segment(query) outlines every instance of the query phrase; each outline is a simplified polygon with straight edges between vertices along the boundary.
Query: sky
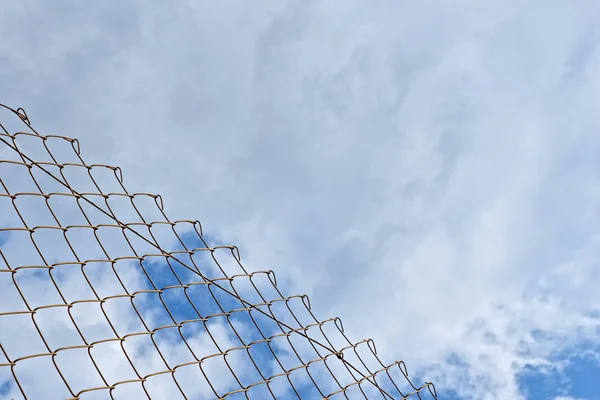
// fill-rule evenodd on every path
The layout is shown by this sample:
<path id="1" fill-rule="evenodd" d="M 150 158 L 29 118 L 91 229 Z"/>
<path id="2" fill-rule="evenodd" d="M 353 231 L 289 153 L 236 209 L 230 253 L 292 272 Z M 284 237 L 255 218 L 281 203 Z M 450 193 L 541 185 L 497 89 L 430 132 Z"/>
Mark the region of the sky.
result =
<path id="1" fill-rule="evenodd" d="M 599 93 L 598 23 L 600 4 L 590 1 L 382 1 L 263 1 L 143 2 L 52 3 L 31 0 L 0 5 L 0 45 L 0 102 L 27 110 L 33 126 L 42 133 L 77 137 L 87 162 L 121 166 L 128 191 L 160 193 L 171 219 L 198 219 L 215 240 L 238 246 L 250 270 L 273 270 L 286 293 L 307 293 L 319 317 L 340 316 L 353 339 L 372 338 L 387 361 L 404 360 L 412 374 L 435 382 L 440 398 L 586 400 L 600 398 L 600 388 L 593 378 L 598 370 L 599 309 L 598 196 L 600 123 L 595 106 Z"/>

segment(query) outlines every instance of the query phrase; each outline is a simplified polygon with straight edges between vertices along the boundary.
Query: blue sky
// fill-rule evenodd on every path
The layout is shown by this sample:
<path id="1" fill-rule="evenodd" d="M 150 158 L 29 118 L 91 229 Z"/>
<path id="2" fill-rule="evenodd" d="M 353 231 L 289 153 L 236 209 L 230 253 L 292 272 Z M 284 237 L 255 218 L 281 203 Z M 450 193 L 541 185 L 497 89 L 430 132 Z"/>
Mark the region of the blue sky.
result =
<path id="1" fill-rule="evenodd" d="M 600 364 L 597 359 L 590 359 L 589 357 L 579 356 L 576 353 L 570 357 L 568 365 L 563 370 L 552 373 L 536 371 L 536 369 L 524 372 L 520 379 L 522 385 L 524 389 L 528 394 L 528 399 L 554 399 L 558 395 L 569 396 L 575 399 L 595 399 L 599 398 L 600 388 L 596 378 L 600 372 Z"/>
<path id="2" fill-rule="evenodd" d="M 600 262 L 598 220 L 600 216 L 600 144 L 597 100 L 600 95 L 600 3 L 583 0 L 491 0 L 481 3 L 452 0 L 409 2 L 380 0 L 367 7 L 360 1 L 329 2 L 267 0 L 258 7 L 245 1 L 105 2 L 86 6 L 67 0 L 59 6 L 37 0 L 0 5 L 0 34 L 12 38 L 0 44 L 2 103 L 24 108 L 39 132 L 77 137 L 86 162 L 121 166 L 128 191 L 160 193 L 170 219 L 198 219 L 216 242 L 239 245 L 247 270 L 275 270 L 280 289 L 288 294 L 308 294 L 317 317 L 340 316 L 352 341 L 373 338 L 383 361 L 404 360 L 416 382 L 423 375 L 443 391 L 464 399 L 522 399 L 558 396 L 593 399 L 599 388 L 581 375 L 595 372 L 600 329 Z M 40 322 L 58 344 L 78 339 L 68 332 L 63 309 L 40 310 Z M 59 297 L 37 271 L 22 271 L 22 284 L 34 303 L 42 304 Z M 18 354 L 22 342 L 42 346 L 26 317 L 10 317 L 20 334 L 3 330 L 2 341 Z M 79 304 L 73 312 L 90 336 L 99 337 L 111 329 L 100 321 L 98 304 Z M 50 220 L 42 199 L 24 196 L 16 201 L 28 221 L 42 225 Z M 0 178 L 13 191 L 36 191 L 31 181 L 17 178 L 26 168 L 0 163 Z M 97 356 L 105 369 L 121 376 L 133 374 L 117 351 L 106 343 Z M 38 262 L 32 247 L 7 247 L 14 241 L 25 243 L 26 234 L 16 233 L 3 246 L 12 264 Z M 91 296 L 74 265 L 56 271 L 72 295 Z M 72 364 L 59 359 L 77 383 L 94 384 L 83 356 L 74 351 Z M 73 230 L 70 238 L 77 253 L 100 256 L 91 231 Z M 36 233 L 47 252 L 62 260 L 70 251 L 61 238 L 42 231 Z M 92 262 L 87 268 L 104 296 L 115 293 L 115 279 L 101 273 L 106 265 Z M 110 254 L 130 254 L 117 232 L 106 228 L 98 231 Z M 45 142 L 63 163 L 78 161 L 68 141 L 53 139 Z M 68 167 L 62 172 L 83 191 L 94 190 L 85 168 Z M 76 226 L 82 217 L 72 212 L 77 202 L 65 200 L 52 203 L 60 218 Z M 108 192 L 122 190 L 111 170 L 95 166 L 93 175 Z M 122 298 L 109 310 L 124 329 L 137 329 Z M 35 159 L 50 158 L 39 139 L 20 137 L 19 142 Z M 152 198 L 139 197 L 139 205 L 150 220 L 163 219 Z M 118 266 L 132 288 L 147 285 L 122 262 Z M 123 219 L 137 219 L 131 207 L 116 200 L 111 205 Z M 0 118 L 13 130 L 25 129 L 20 120 L 0 109 Z M 48 367 L 45 360 L 28 360 L 22 374 Z M 13 212 L 0 213 L 0 225 L 19 224 Z M 37 382 L 39 390 L 53 390 L 54 374 Z M 147 368 L 157 368 L 158 360 L 140 352 Z M 12 299 L 21 307 L 8 279 L 0 278 Z M 173 358 L 186 355 L 175 342 L 169 349 Z M 0 159 L 16 159 L 14 154 L 0 145 Z M 44 180 L 45 190 L 60 190 L 56 183 Z M 107 220 L 85 207 L 96 223 Z M 547 380 L 539 369 L 545 364 L 551 372 Z M 71 367 L 82 356 L 80 371 Z M 215 255 L 227 261 L 226 249 Z M 148 265 L 155 274 L 161 264 Z M 182 315 L 191 311 L 180 305 Z"/>

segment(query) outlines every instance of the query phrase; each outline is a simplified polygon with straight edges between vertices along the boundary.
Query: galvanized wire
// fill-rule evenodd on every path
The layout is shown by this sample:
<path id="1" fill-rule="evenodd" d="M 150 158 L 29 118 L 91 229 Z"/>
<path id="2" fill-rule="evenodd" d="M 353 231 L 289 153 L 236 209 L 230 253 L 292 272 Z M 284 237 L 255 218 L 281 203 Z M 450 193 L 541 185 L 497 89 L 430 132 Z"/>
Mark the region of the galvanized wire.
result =
<path id="1" fill-rule="evenodd" d="M 23 364 L 32 359 L 50 359 L 71 399 L 85 399 L 94 394 L 103 398 L 117 399 L 119 387 L 137 385 L 143 398 L 155 398 L 147 387 L 154 378 L 164 375 L 170 377 L 180 398 L 248 399 L 279 398 L 371 398 L 394 399 L 437 397 L 434 385 L 428 382 L 416 387 L 409 379 L 406 367 L 401 360 L 386 366 L 379 358 L 373 341 L 369 339 L 354 343 L 346 336 L 340 318 L 319 321 L 312 312 L 309 298 L 305 295 L 285 296 L 278 287 L 273 270 L 247 271 L 242 264 L 239 249 L 234 246 L 210 245 L 198 220 L 168 220 L 161 196 L 149 193 L 129 193 L 123 185 L 123 175 L 120 167 L 84 163 L 77 139 L 55 135 L 41 135 L 34 130 L 25 111 L 0 105 L 14 114 L 24 123 L 25 131 L 10 132 L 0 122 L 0 165 L 10 165 L 19 171 L 18 181 L 34 183 L 35 191 L 15 192 L 4 182 L 16 176 L 3 176 L 0 169 L 0 202 L 0 216 L 14 212 L 18 218 L 9 226 L 0 218 L 0 260 L 5 266 L 0 269 L 0 275 L 10 276 L 8 287 L 16 291 L 24 306 L 20 309 L 7 300 L 0 310 L 0 318 L 29 318 L 44 346 L 40 352 L 24 336 L 19 357 L 7 342 L 10 325 L 0 323 L 0 372 L 10 369 L 9 381 L 3 382 L 0 374 L 0 399 L 3 395 L 2 388 L 13 385 L 24 399 L 29 399 L 32 385 L 22 383 Z M 76 350 L 85 350 L 100 379 L 99 385 L 83 387 L 65 372 L 57 358 Z M 39 320 L 39 315 L 49 309 L 65 312 L 80 340 L 57 347 Z M 118 344 L 135 377 L 112 377 L 98 360 L 98 349 L 109 343 Z M 105 337 L 92 339 L 87 329 L 83 329 L 74 312 L 81 304 L 97 305 L 111 331 Z M 41 262 L 35 265 L 14 263 L 5 256 L 10 240 L 2 246 L 2 236 L 26 235 Z M 127 300 L 141 324 L 139 329 L 124 334 L 122 324 L 115 322 L 107 308 L 118 300 Z M 162 363 L 149 369 L 140 365 L 139 356 L 128 350 L 128 343 L 143 337 L 149 338 Z M 19 206 L 23 199 L 43 201 L 54 222 L 33 226 Z M 77 297 L 67 291 L 58 277 L 64 270 L 77 268 L 93 295 Z M 173 363 L 156 337 L 164 331 L 173 332 L 176 343 L 184 346 L 189 361 Z M 178 371 L 194 366 L 210 389 L 209 394 L 188 393 Z M 86 259 L 73 243 L 73 235 L 84 230 L 91 232 L 101 252 L 101 257 Z M 81 213 L 86 223 L 66 226 L 52 206 L 56 201 L 66 199 L 78 207 L 72 212 Z M 60 301 L 53 300 L 51 296 L 36 295 L 35 302 L 24 288 L 33 271 L 38 280 L 40 276 L 55 289 Z M 42 231 L 60 236 L 72 254 L 49 254 L 39 237 Z M 209 337 L 217 351 L 200 354 L 190 342 L 189 326 Z M 39 140 L 49 157 L 48 161 L 34 160 L 19 144 L 23 138 Z M 77 169 L 85 171 L 95 189 L 91 191 L 80 191 L 67 179 L 68 171 Z M 91 275 L 91 270 L 100 271 L 104 278 L 117 279 L 119 291 L 107 296 L 101 292 Z M 54 140 L 70 144 L 76 162 L 60 162 L 48 144 Z M 135 212 L 135 223 L 121 220 L 111 206 L 115 199 L 126 200 Z M 212 358 L 222 360 L 231 375 L 228 379 L 209 376 L 206 366 Z M 105 192 L 96 178 L 98 171 L 112 172 L 119 191 Z M 147 282 L 145 288 L 132 288 L 125 271 L 134 268 Z M 156 230 L 170 227 L 170 240 L 178 245 L 174 249 L 161 247 Z M 152 200 L 159 220 L 150 220 L 138 205 L 140 199 Z M 233 273 L 219 261 L 218 251 L 228 251 L 239 272 Z M 111 231 L 110 240 L 128 249 L 121 254 L 111 252 L 101 232 Z M 231 339 L 225 348 L 212 321 L 221 320 Z M 185 318 L 169 304 L 174 293 L 179 304 L 190 306 Z M 40 180 L 40 173 L 63 190 L 47 192 Z M 107 218 L 105 223 L 97 223 L 89 215 L 91 209 Z M 152 295 L 155 301 L 149 311 L 140 299 Z M 199 265 L 200 255 L 210 255 L 212 266 Z M 241 366 L 230 361 L 241 353 L 248 357 Z M 159 308 L 167 314 L 159 322 L 151 316 Z M 254 381 L 248 382 L 239 368 L 252 371 Z M 135 242 L 155 250 L 145 254 Z M 197 287 L 207 293 L 207 298 L 197 298 Z M 215 309 L 207 311 L 203 304 L 214 301 Z M 160 264 L 160 276 L 150 270 L 156 263 Z M 246 323 L 245 332 L 239 325 L 242 315 Z M 1 160 L 2 151 L 15 157 Z M 300 311 L 311 318 L 302 322 Z M 51 393 L 45 398 L 58 398 Z"/>

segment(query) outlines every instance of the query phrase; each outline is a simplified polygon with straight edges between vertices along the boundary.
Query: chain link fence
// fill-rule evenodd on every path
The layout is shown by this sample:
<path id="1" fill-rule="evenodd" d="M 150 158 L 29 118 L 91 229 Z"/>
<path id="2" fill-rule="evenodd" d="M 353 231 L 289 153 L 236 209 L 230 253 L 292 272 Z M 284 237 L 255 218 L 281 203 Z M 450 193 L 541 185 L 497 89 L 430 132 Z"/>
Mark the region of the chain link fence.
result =
<path id="1" fill-rule="evenodd" d="M 432 383 L 416 386 L 410 381 L 403 361 L 386 365 L 379 359 L 373 340 L 350 341 L 339 318 L 317 320 L 306 295 L 283 295 L 272 270 L 248 271 L 242 263 L 238 247 L 221 245 L 195 220 L 170 221 L 165 213 L 161 196 L 149 193 L 130 193 L 125 188 L 120 167 L 84 163 L 77 139 L 53 135 L 42 136 L 33 128 L 24 110 L 2 106 L 0 142 L 0 399 L 113 399 L 120 398 L 177 399 L 438 399 Z"/>

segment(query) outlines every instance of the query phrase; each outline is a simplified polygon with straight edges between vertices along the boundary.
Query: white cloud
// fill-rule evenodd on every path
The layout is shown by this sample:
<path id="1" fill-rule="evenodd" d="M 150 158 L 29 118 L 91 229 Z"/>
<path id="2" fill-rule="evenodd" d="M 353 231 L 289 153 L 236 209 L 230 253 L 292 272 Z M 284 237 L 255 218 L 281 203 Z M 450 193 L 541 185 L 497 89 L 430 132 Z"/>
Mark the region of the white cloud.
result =
<path id="1" fill-rule="evenodd" d="M 597 339 L 598 319 L 589 315 L 599 307 L 597 234 L 598 200 L 598 120 L 594 106 L 598 93 L 597 4 L 557 1 L 544 2 L 498 1 L 479 5 L 457 1 L 406 3 L 380 2 L 367 9 L 362 3 L 275 2 L 255 8 L 240 2 L 142 6 L 132 2 L 115 10 L 101 4 L 91 9 L 15 3 L 3 5 L 2 33 L 15 39 L 2 43 L 4 102 L 26 107 L 34 125 L 44 132 L 79 137 L 88 160 L 121 165 L 130 190 L 162 193 L 167 211 L 176 218 L 196 218 L 226 242 L 239 244 L 248 269 L 272 269 L 290 293 L 309 292 L 318 316 L 340 315 L 353 339 L 372 337 L 387 360 L 405 358 L 411 370 L 430 371 L 429 379 L 478 399 L 521 398 L 515 376 L 527 364 L 544 364 L 559 349 Z M 455 354 L 466 363 L 465 369 L 447 365 L 447 356 Z M 545 331 L 547 339 L 532 339 L 531 330 Z"/>
<path id="2" fill-rule="evenodd" d="M 555 400 L 580 400 L 576 398 L 575 397 L 567 396 L 566 396 L 558 396 L 553 399 Z"/>

